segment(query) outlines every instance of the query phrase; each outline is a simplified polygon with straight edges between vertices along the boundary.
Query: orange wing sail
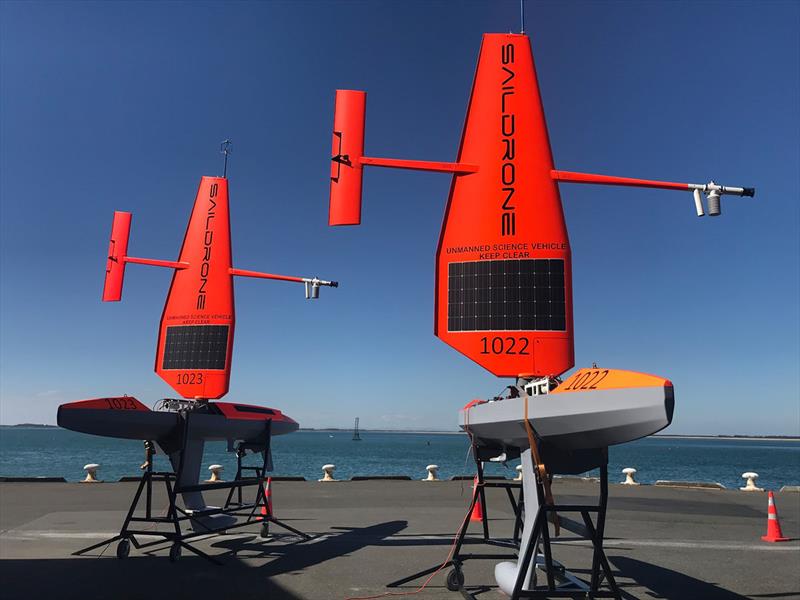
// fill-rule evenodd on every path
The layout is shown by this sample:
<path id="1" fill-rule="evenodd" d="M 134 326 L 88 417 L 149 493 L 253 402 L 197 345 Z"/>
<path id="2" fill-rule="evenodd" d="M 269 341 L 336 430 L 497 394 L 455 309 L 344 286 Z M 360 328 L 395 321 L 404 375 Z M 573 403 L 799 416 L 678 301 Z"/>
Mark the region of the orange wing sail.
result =
<path id="1" fill-rule="evenodd" d="M 187 264 L 186 268 L 175 271 L 160 322 L 155 368 L 156 373 L 184 398 L 220 398 L 228 392 L 235 320 L 233 283 L 231 271 L 231 246 L 227 179 L 219 177 L 202 177 L 178 261 Z"/>
<path id="2" fill-rule="evenodd" d="M 131 213 L 115 212 L 107 262 L 103 301 L 119 301 L 121 297 L 126 263 L 134 263 L 175 269 L 160 323 L 155 364 L 155 372 L 185 399 L 216 399 L 225 395 L 229 388 L 235 319 L 233 277 L 241 276 L 305 284 L 306 299 L 317 299 L 321 286 L 338 287 L 338 282 L 311 278 L 272 274 L 232 267 L 228 182 L 227 178 L 203 176 L 201 180 L 177 262 L 127 256 L 131 219 Z"/>
<path id="3" fill-rule="evenodd" d="M 690 191 L 698 217 L 705 214 L 701 195 L 706 193 L 709 216 L 721 215 L 721 195 L 754 196 L 754 188 L 670 182 L 555 170 L 529 39 L 525 34 L 484 34 L 457 162 L 437 162 L 364 156 L 366 93 L 354 90 L 336 91 L 330 191 L 329 225 L 356 225 L 361 223 L 362 177 L 365 166 L 437 171 L 454 175 L 436 255 L 435 335 L 497 376 L 547 377 L 560 375 L 574 365 L 571 251 L 557 182 L 629 186 Z"/>
<path id="4" fill-rule="evenodd" d="M 574 365 L 570 246 L 557 184 L 551 177 L 553 162 L 528 36 L 511 34 L 486 34 L 483 40 L 457 162 L 478 165 L 477 173 L 454 178 L 437 249 L 435 331 L 438 337 L 499 377 L 526 374 L 537 376 L 558 375 Z"/>

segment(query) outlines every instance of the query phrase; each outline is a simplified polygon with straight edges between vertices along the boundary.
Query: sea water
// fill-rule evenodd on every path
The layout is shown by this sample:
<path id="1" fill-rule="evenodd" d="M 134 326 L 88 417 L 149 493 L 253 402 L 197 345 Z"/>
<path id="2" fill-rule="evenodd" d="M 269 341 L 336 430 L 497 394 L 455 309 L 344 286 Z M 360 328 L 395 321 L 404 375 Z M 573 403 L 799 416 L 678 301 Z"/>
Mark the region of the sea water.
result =
<path id="1" fill-rule="evenodd" d="M 420 480 L 427 475 L 426 466 L 433 463 L 440 467 L 440 477 L 472 476 L 475 469 L 469 455 L 469 442 L 464 434 L 377 432 L 361 431 L 361 441 L 353 441 L 350 431 L 301 431 L 273 438 L 274 475 L 301 476 L 313 481 L 320 478 L 322 464 L 336 464 L 336 479 L 348 479 L 354 476 L 403 475 Z M 744 484 L 740 474 L 755 470 L 760 476 L 756 484 L 769 490 L 800 483 L 800 440 L 700 439 L 655 436 L 609 448 L 610 481 L 623 481 L 622 467 L 637 468 L 637 480 L 644 483 L 666 480 L 718 482 L 732 489 Z M 52 476 L 74 481 L 84 478 L 83 466 L 88 463 L 100 463 L 99 478 L 114 482 L 124 476 L 137 476 L 144 457 L 142 442 L 98 437 L 56 428 L 1 427 L 0 432 L 0 476 L 13 477 Z M 206 444 L 203 469 L 214 462 L 225 467 L 224 475 L 231 477 L 235 472 L 235 454 L 226 452 L 226 443 L 215 442 Z M 518 460 L 504 464 L 487 463 L 486 474 L 515 477 Z M 156 456 L 155 469 L 169 469 L 167 459 L 161 454 Z"/>

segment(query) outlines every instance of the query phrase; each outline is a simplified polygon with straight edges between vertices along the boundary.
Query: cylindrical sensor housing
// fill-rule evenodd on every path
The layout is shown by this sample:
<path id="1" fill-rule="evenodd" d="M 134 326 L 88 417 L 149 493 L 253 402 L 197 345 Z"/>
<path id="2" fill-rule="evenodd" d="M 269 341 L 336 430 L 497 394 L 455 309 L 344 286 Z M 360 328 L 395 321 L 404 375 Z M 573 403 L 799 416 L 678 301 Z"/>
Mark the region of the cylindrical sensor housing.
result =
<path id="1" fill-rule="evenodd" d="M 109 245 L 105 279 L 102 300 L 106 302 L 111 301 L 120 301 L 121 297 L 125 268 L 125 259 L 127 251 L 132 215 L 126 212 L 115 211 L 113 219 L 111 236 Z"/>
<path id="2" fill-rule="evenodd" d="M 363 155 L 364 141 L 366 92 L 355 90 L 337 90 L 335 99 L 334 127 L 332 143 L 331 180 L 330 190 L 329 225 L 357 225 L 361 223 L 362 167 L 360 160 Z"/>
<path id="3" fill-rule="evenodd" d="M 720 192 L 716 190 L 713 190 L 708 193 L 707 197 L 708 205 L 708 212 L 709 216 L 719 216 L 721 213 L 721 196 Z"/>
<path id="4" fill-rule="evenodd" d="M 696 213 L 698 217 L 704 216 L 704 212 L 702 199 L 702 195 L 699 189 L 695 188 L 693 191 L 694 200 L 696 209 Z"/>

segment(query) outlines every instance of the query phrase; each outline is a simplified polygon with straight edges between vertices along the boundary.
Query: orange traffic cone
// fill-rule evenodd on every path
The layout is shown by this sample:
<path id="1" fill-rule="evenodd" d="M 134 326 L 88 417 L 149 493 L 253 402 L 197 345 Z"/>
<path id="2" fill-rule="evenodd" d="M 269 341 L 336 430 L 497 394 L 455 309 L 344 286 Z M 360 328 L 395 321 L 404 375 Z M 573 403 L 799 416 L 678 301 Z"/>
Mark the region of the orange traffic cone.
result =
<path id="1" fill-rule="evenodd" d="M 265 538 L 269 537 L 269 526 L 270 522 L 269 517 L 272 517 L 273 513 L 271 490 L 271 477 L 268 476 L 264 490 L 264 503 L 261 508 L 261 515 L 258 520 L 262 521 L 261 526 L 260 537 Z"/>
<path id="2" fill-rule="evenodd" d="M 272 516 L 273 512 L 271 490 L 271 477 L 268 477 L 265 487 L 265 504 L 261 508 L 261 513 L 262 517 Z"/>
<path id="3" fill-rule="evenodd" d="M 483 511 L 479 493 L 478 484 L 478 479 L 477 475 L 474 479 L 473 492 L 475 496 L 475 503 L 473 507 L 472 511 L 470 515 L 470 522 L 483 522 Z"/>
<path id="4" fill-rule="evenodd" d="M 789 541 L 789 538 L 783 537 L 777 512 L 774 501 L 774 496 L 772 491 L 769 491 L 768 496 L 768 521 L 767 534 L 761 537 L 762 541 L 775 542 Z"/>

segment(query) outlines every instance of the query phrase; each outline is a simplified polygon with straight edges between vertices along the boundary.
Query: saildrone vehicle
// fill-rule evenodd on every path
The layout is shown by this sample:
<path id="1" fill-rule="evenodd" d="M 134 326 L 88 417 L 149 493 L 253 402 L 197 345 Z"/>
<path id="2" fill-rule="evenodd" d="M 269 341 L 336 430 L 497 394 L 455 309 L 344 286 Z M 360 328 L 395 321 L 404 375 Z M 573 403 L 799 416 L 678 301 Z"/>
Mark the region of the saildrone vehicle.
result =
<path id="1" fill-rule="evenodd" d="M 686 191 L 698 216 L 720 216 L 722 195 L 754 196 L 754 188 L 648 180 L 568 171 L 555 168 L 528 35 L 522 34 L 484 34 L 461 140 L 454 163 L 375 157 L 365 154 L 366 92 L 358 90 L 336 90 L 330 180 L 329 225 L 360 225 L 362 216 L 362 178 L 365 167 L 384 167 L 449 173 L 452 178 L 435 258 L 434 333 L 438 338 L 497 376 L 514 378 L 507 397 L 469 403 L 460 413 L 460 425 L 471 437 L 480 456 L 522 455 L 526 510 L 524 540 L 519 563 L 501 563 L 495 572 L 499 587 L 514 597 L 530 596 L 532 551 L 547 525 L 535 516 L 553 507 L 549 478 L 555 473 L 578 473 L 607 465 L 607 446 L 624 443 L 655 433 L 671 423 L 674 405 L 674 387 L 668 378 L 618 369 L 582 368 L 563 381 L 561 376 L 574 367 L 572 256 L 559 187 L 563 183 L 631 186 Z M 599 575 L 594 572 L 605 558 L 598 554 L 589 591 L 596 594 Z M 447 584 L 454 590 L 463 578 L 457 570 Z M 597 529 L 602 541 L 602 522 Z"/>
<path id="2" fill-rule="evenodd" d="M 147 467 L 155 445 L 167 455 L 175 472 L 174 490 L 182 495 L 185 510 L 192 515 L 191 524 L 196 527 L 200 522 L 205 530 L 232 525 L 234 518 L 206 505 L 199 482 L 204 443 L 213 440 L 227 441 L 229 449 L 256 449 L 265 454 L 265 466 L 271 467 L 269 456 L 269 437 L 297 431 L 299 424 L 277 408 L 219 401 L 229 391 L 235 323 L 234 277 L 248 277 L 303 284 L 307 299 L 318 299 L 320 286 L 338 287 L 337 282 L 311 277 L 294 277 L 235 268 L 232 262 L 227 165 L 228 143 L 224 142 L 225 166 L 223 177 L 203 176 L 200 181 L 184 238 L 176 261 L 132 257 L 128 252 L 132 215 L 127 212 L 114 212 L 102 297 L 103 302 L 121 301 L 125 271 L 128 264 L 140 264 L 172 269 L 173 274 L 159 326 L 154 370 L 180 397 L 159 400 L 155 411 L 131 396 L 105 397 L 68 403 L 59 406 L 57 418 L 59 426 L 79 432 L 109 437 L 145 440 L 149 450 Z"/>

